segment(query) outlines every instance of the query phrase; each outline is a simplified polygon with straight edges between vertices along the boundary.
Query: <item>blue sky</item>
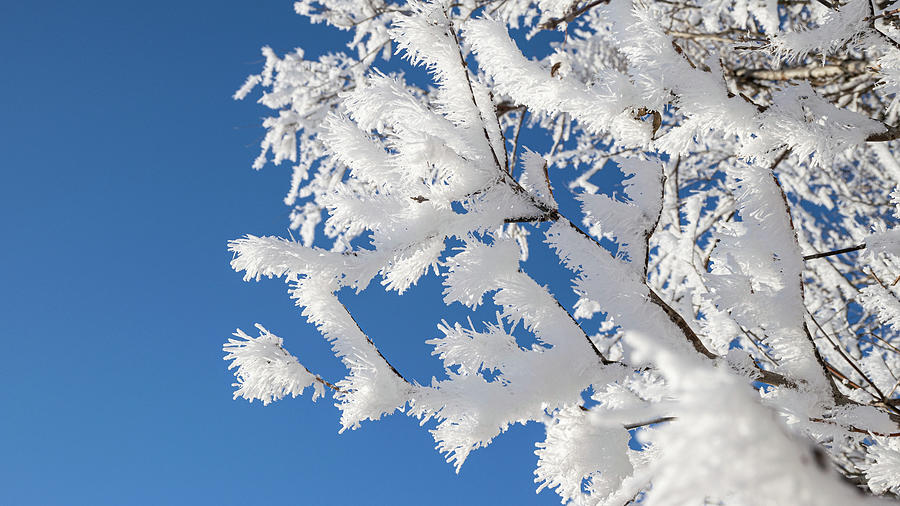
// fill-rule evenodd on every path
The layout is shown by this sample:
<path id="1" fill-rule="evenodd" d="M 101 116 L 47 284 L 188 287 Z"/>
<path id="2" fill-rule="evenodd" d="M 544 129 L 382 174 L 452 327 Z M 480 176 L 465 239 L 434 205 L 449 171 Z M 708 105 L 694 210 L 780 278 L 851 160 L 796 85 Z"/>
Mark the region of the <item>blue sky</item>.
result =
<path id="1" fill-rule="evenodd" d="M 249 332 L 256 321 L 285 338 L 287 347 L 307 365 L 334 380 L 343 372 L 318 334 L 301 320 L 280 282 L 245 283 L 229 268 L 225 242 L 245 233 L 286 235 L 287 211 L 281 202 L 290 180 L 286 167 L 251 170 L 262 134 L 260 106 L 229 98 L 245 77 L 261 68 L 259 48 L 267 43 L 281 53 L 301 45 L 313 56 L 334 41 L 326 28 L 310 26 L 292 11 L 290 0 L 86 2 L 4 2 L 0 8 L 0 57 L 6 66 L 0 84 L 0 152 L 5 183 L 0 184 L 3 238 L 0 260 L 5 268 L 1 298 L 4 387 L 0 392 L 0 504 L 347 504 L 556 504 L 554 493 L 533 494 L 534 442 L 544 436 L 539 426 L 515 427 L 486 450 L 475 451 L 458 476 L 436 451 L 430 435 L 401 414 L 337 436 L 339 414 L 328 400 L 288 399 L 267 407 L 231 400 L 231 377 L 222 358 L 221 344 L 237 326 Z M 441 369 L 424 341 L 436 336 L 435 323 L 444 312 L 435 280 L 430 278 L 402 298 L 377 292 L 347 302 L 364 327 L 406 373 L 422 382 Z M 430 316 L 398 325 L 381 317 L 386 308 Z"/>

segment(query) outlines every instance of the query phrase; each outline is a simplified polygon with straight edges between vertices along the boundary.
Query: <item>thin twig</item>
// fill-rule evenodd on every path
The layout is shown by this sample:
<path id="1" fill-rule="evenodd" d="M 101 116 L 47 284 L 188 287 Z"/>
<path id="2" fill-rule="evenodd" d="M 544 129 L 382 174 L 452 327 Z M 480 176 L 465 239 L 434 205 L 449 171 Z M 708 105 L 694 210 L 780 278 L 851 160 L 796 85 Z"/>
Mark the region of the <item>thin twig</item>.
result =
<path id="1" fill-rule="evenodd" d="M 813 254 L 803 256 L 803 260 L 805 261 L 828 257 L 852 252 L 861 250 L 866 248 L 866 244 L 864 242 L 863 244 L 832 251 Z"/>
<path id="2" fill-rule="evenodd" d="M 556 29 L 562 22 L 569 23 L 595 6 L 609 2 L 609 0 L 594 0 L 575 10 L 574 5 L 571 11 L 565 16 L 561 18 L 552 18 L 539 26 L 543 29 L 550 30 Z"/>
<path id="3" fill-rule="evenodd" d="M 625 429 L 630 430 L 637 428 L 643 427 L 649 425 L 667 422 L 676 420 L 676 417 L 672 416 L 663 416 L 665 417 L 660 417 L 650 420 L 623 425 Z"/>

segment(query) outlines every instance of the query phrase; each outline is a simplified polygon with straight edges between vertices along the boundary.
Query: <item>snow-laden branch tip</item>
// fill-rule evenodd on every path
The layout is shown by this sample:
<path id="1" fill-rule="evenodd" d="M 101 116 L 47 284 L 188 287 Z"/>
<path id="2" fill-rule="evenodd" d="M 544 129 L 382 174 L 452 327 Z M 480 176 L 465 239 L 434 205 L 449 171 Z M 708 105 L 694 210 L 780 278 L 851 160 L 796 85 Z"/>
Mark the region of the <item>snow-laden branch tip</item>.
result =
<path id="1" fill-rule="evenodd" d="M 234 333 L 235 339 L 229 339 L 222 349 L 226 352 L 225 360 L 230 361 L 229 370 L 235 369 L 234 375 L 237 380 L 234 398 L 240 397 L 251 401 L 259 399 L 265 405 L 289 395 L 295 397 L 302 394 L 307 387 L 313 387 L 312 401 L 325 395 L 324 387 L 337 388 L 308 370 L 292 355 L 283 346 L 283 339 L 269 332 L 263 325 L 256 324 L 260 336 L 254 338 L 239 330 Z"/>

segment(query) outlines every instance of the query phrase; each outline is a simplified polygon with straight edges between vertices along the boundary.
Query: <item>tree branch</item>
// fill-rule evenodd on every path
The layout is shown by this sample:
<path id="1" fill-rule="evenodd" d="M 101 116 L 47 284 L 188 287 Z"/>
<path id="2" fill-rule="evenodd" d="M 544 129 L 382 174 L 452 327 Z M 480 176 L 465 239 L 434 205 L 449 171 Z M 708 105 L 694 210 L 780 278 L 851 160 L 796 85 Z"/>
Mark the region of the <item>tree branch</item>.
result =
<path id="1" fill-rule="evenodd" d="M 848 253 L 861 250 L 866 248 L 866 244 L 864 243 L 859 245 L 840 249 L 832 251 L 812 254 L 803 256 L 803 260 L 805 261 Z"/>
<path id="2" fill-rule="evenodd" d="M 574 5 L 568 14 L 561 18 L 552 18 L 540 25 L 541 28 L 547 30 L 552 30 L 557 28 L 562 22 L 570 23 L 578 17 L 597 5 L 608 3 L 610 0 L 594 0 L 579 8 L 576 9 Z"/>
<path id="3" fill-rule="evenodd" d="M 733 73 L 736 79 L 777 81 L 798 80 L 809 80 L 826 79 L 846 75 L 858 75 L 867 72 L 869 63 L 861 60 L 849 60 L 838 64 L 820 65 L 812 65 L 774 70 L 745 68 L 735 69 Z"/>

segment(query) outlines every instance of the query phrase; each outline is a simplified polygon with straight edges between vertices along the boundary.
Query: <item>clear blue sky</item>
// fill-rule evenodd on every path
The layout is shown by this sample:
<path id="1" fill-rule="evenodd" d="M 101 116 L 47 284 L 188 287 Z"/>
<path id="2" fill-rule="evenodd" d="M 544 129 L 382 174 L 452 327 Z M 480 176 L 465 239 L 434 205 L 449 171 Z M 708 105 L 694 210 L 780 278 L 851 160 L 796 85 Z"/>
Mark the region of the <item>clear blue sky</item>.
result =
<path id="1" fill-rule="evenodd" d="M 251 101 L 238 103 L 229 98 L 247 75 L 261 68 L 260 46 L 270 44 L 280 53 L 301 45 L 314 55 L 332 40 L 323 27 L 312 27 L 293 13 L 290 0 L 85 2 L 3 2 L 0 6 L 0 56 L 5 67 L 0 82 L 0 139 L 3 282 L 0 292 L 4 386 L 0 392 L 0 504 L 325 504 L 557 504 L 554 493 L 533 494 L 534 441 L 544 437 L 539 426 L 515 427 L 487 449 L 474 452 L 458 477 L 433 448 L 433 439 L 410 418 L 399 414 L 338 437 L 338 413 L 328 400 L 287 399 L 268 407 L 231 399 L 231 377 L 222 358 L 221 344 L 237 326 L 250 331 L 256 321 L 285 338 L 287 347 L 312 368 L 335 380 L 343 370 L 318 334 L 301 320 L 280 282 L 244 283 L 228 266 L 227 240 L 249 233 L 285 235 L 288 209 L 280 202 L 290 181 L 286 166 L 254 172 L 250 167 L 263 131 L 259 124 L 264 111 Z M 403 298 L 375 293 L 370 298 L 348 301 L 365 327 L 406 374 L 423 382 L 441 369 L 423 341 L 436 336 L 435 318 L 416 320 L 398 328 L 379 316 L 387 307 L 440 316 L 443 306 L 433 278 Z"/>

